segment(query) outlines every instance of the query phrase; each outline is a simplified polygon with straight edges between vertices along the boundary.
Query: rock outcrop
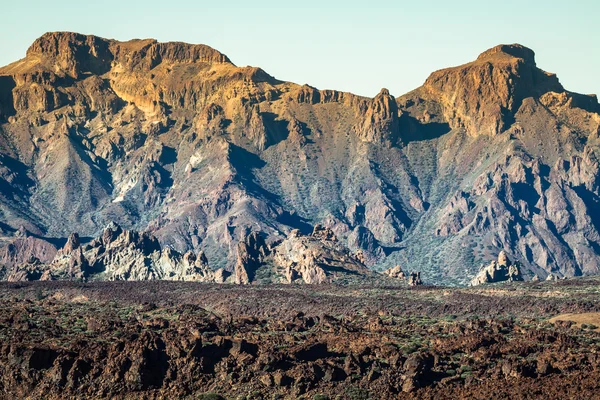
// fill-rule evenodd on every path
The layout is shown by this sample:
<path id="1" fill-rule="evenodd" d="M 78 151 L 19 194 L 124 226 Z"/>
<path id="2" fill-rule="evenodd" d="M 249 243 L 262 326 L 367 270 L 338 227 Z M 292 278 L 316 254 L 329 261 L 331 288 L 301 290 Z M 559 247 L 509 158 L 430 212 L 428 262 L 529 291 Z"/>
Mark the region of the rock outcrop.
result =
<path id="1" fill-rule="evenodd" d="M 14 265 L 8 272 L 7 281 L 55 280 L 60 279 L 75 280 L 97 279 L 114 280 L 156 280 L 154 279 L 212 282 L 224 283 L 229 274 L 223 270 L 212 271 L 204 254 L 188 252 L 183 255 L 169 248 L 162 248 L 156 238 L 150 234 L 123 229 L 113 222 L 104 229 L 102 236 L 82 246 L 78 234 L 71 234 L 65 246 L 58 251 L 52 262 L 44 264 L 38 260 L 28 263 Z"/>
<path id="2" fill-rule="evenodd" d="M 276 268 L 283 270 L 286 283 L 293 283 L 299 281 L 309 284 L 316 284 L 334 281 L 349 276 L 355 275 L 359 276 L 363 275 L 368 276 L 372 274 L 368 269 L 339 242 L 331 229 L 316 225 L 311 235 L 302 235 L 299 230 L 292 231 L 285 240 L 273 247 L 273 261 Z"/>
<path id="3" fill-rule="evenodd" d="M 36 260 L 42 263 L 46 263 L 52 261 L 57 252 L 56 247 L 46 240 L 39 238 L 30 235 L 26 230 L 22 229 L 15 238 L 10 241 L 4 247 L 0 248 L 0 265 L 11 267 L 20 263 Z"/>
<path id="4" fill-rule="evenodd" d="M 49 269 L 44 277 L 46 280 L 51 279 L 54 277 L 63 277 L 67 279 L 85 280 L 91 271 L 88 261 L 84 255 L 83 250 L 80 243 L 80 239 L 78 233 L 72 233 L 69 237 L 64 247 L 58 251 Z"/>
<path id="5" fill-rule="evenodd" d="M 422 90 L 440 102 L 445 116 L 453 128 L 463 128 L 472 135 L 492 135 L 500 133 L 511 126 L 515 115 L 526 97 L 539 96 L 548 92 L 560 92 L 564 91 L 555 75 L 540 70 L 536 67 L 534 51 L 517 44 L 512 45 L 499 45 L 481 54 L 474 62 L 461 66 L 434 72 L 427 80 Z"/>
<path id="6" fill-rule="evenodd" d="M 484 268 L 475 276 L 471 282 L 471 286 L 475 286 L 488 283 L 492 283 L 508 281 L 512 282 L 517 281 L 523 281 L 523 278 L 521 274 L 519 263 L 513 263 L 508 259 L 507 254 L 503 251 L 501 251 L 496 261 L 492 261 L 489 265 Z"/>
<path id="7" fill-rule="evenodd" d="M 317 224 L 310 235 L 303 234 L 298 230 L 292 230 L 285 239 L 268 244 L 258 233 L 253 232 L 238 244 L 238 261 L 235 267 L 235 283 L 241 284 L 256 283 L 296 283 L 319 284 L 348 279 L 355 277 L 376 277 L 361 261 L 339 242 L 331 229 Z"/>
<path id="8" fill-rule="evenodd" d="M 419 286 L 423 285 L 423 283 L 421 277 L 421 273 L 419 272 L 411 272 L 408 278 L 408 282 L 409 286 Z"/>
<path id="9" fill-rule="evenodd" d="M 407 279 L 407 275 L 405 273 L 402 269 L 401 266 L 397 265 L 397 266 L 391 268 L 383 272 L 383 274 L 389 277 L 394 279 L 405 280 Z"/>
<path id="10" fill-rule="evenodd" d="M 257 269 L 261 266 L 269 252 L 269 250 L 262 236 L 258 232 L 253 232 L 244 239 L 246 240 L 238 242 L 238 259 L 235 268 L 235 283 L 240 284 L 247 284 L 254 280 Z"/>

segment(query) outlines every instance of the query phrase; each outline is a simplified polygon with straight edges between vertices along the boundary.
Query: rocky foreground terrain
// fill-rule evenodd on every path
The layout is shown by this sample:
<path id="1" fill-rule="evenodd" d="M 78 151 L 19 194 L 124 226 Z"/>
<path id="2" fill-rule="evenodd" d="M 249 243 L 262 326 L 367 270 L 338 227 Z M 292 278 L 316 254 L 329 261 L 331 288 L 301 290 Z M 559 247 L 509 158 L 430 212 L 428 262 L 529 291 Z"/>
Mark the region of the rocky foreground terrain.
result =
<path id="1" fill-rule="evenodd" d="M 453 399 L 598 398 L 600 375 L 600 307 L 598 278 L 580 278 L 557 282 L 512 283 L 465 289 L 433 287 L 405 288 L 377 286 L 291 285 L 242 286 L 160 281 L 79 283 L 65 282 L 0 283 L 0 398 L 68 398 L 307 399 Z"/>
<path id="2" fill-rule="evenodd" d="M 555 76 L 538 68 L 533 51 L 519 45 L 501 45 L 485 51 L 471 63 L 434 72 L 420 88 L 396 98 L 385 89 L 373 98 L 280 81 L 258 67 L 237 67 L 230 58 L 209 46 L 139 40 L 119 41 L 69 32 L 46 33 L 32 44 L 23 59 L 0 69 L 0 265 L 15 278 L 79 278 L 83 259 L 59 253 L 77 234 L 87 261 L 98 260 L 110 266 L 106 279 L 162 279 L 177 277 L 218 281 L 232 275 L 238 283 L 274 280 L 254 270 L 271 264 L 278 281 L 324 282 L 334 268 L 361 273 L 365 267 L 380 272 L 399 264 L 404 271 L 419 271 L 425 283 L 465 284 L 503 251 L 521 266 L 523 279 L 592 275 L 600 272 L 599 194 L 600 107 L 596 97 L 568 92 Z M 150 254 L 118 254 L 118 243 L 106 252 L 100 249 L 105 229 L 113 223 L 139 236 L 120 239 L 149 241 Z M 311 236 L 316 225 L 332 231 L 337 243 Z M 116 268 L 116 261 L 133 259 L 131 267 Z M 142 268 L 151 258 L 157 269 Z M 242 264 L 255 265 L 246 271 L 238 267 Z M 57 266 L 52 272 L 38 265 Z M 263 250 L 247 251 L 258 244 Z"/>

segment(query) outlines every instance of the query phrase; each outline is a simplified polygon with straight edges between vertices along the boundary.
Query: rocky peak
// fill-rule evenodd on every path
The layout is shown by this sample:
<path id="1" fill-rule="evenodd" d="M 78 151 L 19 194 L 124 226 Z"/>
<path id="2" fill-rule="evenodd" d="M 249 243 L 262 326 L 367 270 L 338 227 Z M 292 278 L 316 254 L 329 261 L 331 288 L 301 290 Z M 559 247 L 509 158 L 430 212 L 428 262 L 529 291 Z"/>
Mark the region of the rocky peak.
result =
<path id="1" fill-rule="evenodd" d="M 235 266 L 235 282 L 238 284 L 247 284 L 253 281 L 256 270 L 260 267 L 265 258 L 268 253 L 268 248 L 262 235 L 257 232 L 251 232 L 243 241 L 238 242 L 237 253 L 237 262 Z"/>
<path id="2" fill-rule="evenodd" d="M 526 47 L 519 44 L 512 44 L 510 45 L 502 44 L 494 47 L 480 54 L 477 60 L 480 61 L 492 61 L 496 58 L 503 57 L 508 57 L 522 59 L 526 63 L 535 66 L 535 55 L 534 51 Z"/>
<path id="3" fill-rule="evenodd" d="M 102 235 L 101 239 L 105 246 L 109 244 L 117 238 L 123 231 L 121 227 L 117 224 L 115 222 L 111 221 L 105 228 Z"/>
<path id="4" fill-rule="evenodd" d="M 102 74 L 108 71 L 113 56 L 109 49 L 111 41 L 95 36 L 85 35 L 69 32 L 53 32 L 44 34 L 31 45 L 27 52 L 27 57 L 38 57 L 45 60 L 49 63 L 55 63 L 55 66 L 69 76 L 76 79 L 84 72 L 96 74 Z"/>
<path id="5" fill-rule="evenodd" d="M 383 88 L 373 99 L 363 101 L 358 106 L 358 112 L 360 117 L 360 121 L 355 128 L 360 138 L 364 141 L 378 143 L 393 143 L 397 140 L 398 132 L 398 106 L 395 98 L 390 94 L 388 89 Z"/>
<path id="6" fill-rule="evenodd" d="M 414 92 L 424 99 L 433 100 L 441 105 L 445 118 L 453 129 L 465 129 L 470 135 L 495 135 L 508 129 L 514 121 L 514 115 L 519 109 L 524 99 L 530 97 L 537 98 L 550 91 L 563 93 L 564 89 L 554 74 L 546 73 L 536 67 L 534 51 L 517 44 L 513 45 L 499 45 L 484 52 L 473 62 L 456 67 L 445 69 L 432 73 L 423 87 Z"/>
<path id="7" fill-rule="evenodd" d="M 78 233 L 72 233 L 68 238 L 67 242 L 63 248 L 62 250 L 66 251 L 67 252 L 71 252 L 79 248 L 80 246 L 80 239 Z"/>
<path id="8" fill-rule="evenodd" d="M 70 32 L 49 32 L 35 40 L 26 53 L 27 59 L 34 62 L 26 63 L 16 69 L 9 68 L 6 72 L 10 74 L 36 73 L 41 70 L 60 76 L 67 76 L 74 79 L 81 79 L 91 75 L 104 75 L 118 64 L 130 70 L 136 69 L 148 71 L 163 62 L 172 63 L 202 63 L 229 64 L 233 65 L 227 56 L 208 46 L 200 44 L 190 44 L 178 42 L 161 43 L 153 39 L 136 39 L 124 42 L 99 37 L 92 35 L 86 35 Z"/>
<path id="9" fill-rule="evenodd" d="M 197 281 L 223 283 L 230 274 L 222 269 L 215 271 L 211 270 L 205 255 L 201 250 L 196 254 L 190 251 L 183 255 L 169 247 L 161 247 L 156 238 L 150 233 L 125 230 L 114 224 L 110 224 L 104 231 L 102 237 L 93 240 L 82 248 L 80 244 L 79 235 L 75 233 L 70 235 L 64 247 L 58 251 L 51 262 L 32 259 L 31 262 L 15 264 L 9 271 L 9 279 L 14 280 L 42 280 L 71 279 L 84 280 L 88 278 L 93 279 L 100 273 L 105 280 L 151 280 L 156 279 Z M 30 253 L 34 254 L 33 250 L 26 250 Z"/>
<path id="10" fill-rule="evenodd" d="M 47 32 L 33 42 L 27 51 L 27 55 L 59 56 L 59 55 L 71 52 L 77 48 L 86 46 L 93 49 L 97 46 L 102 45 L 107 47 L 110 41 L 93 35 L 87 35 L 71 32 Z"/>
<path id="11" fill-rule="evenodd" d="M 152 39 L 134 40 L 126 42 L 113 42 L 112 47 L 116 61 L 128 66 L 130 68 L 138 67 L 144 69 L 152 69 L 162 62 L 173 63 L 199 63 L 197 62 L 222 64 L 224 63 L 233 65 L 227 56 L 220 52 L 208 46 L 200 44 L 191 44 L 180 42 L 170 42 L 162 43 Z"/>
<path id="12" fill-rule="evenodd" d="M 386 88 L 382 88 L 376 97 L 377 98 L 387 98 L 387 97 L 391 96 L 389 90 Z"/>
<path id="13" fill-rule="evenodd" d="M 64 247 L 58 251 L 53 261 L 49 267 L 47 267 L 41 279 L 44 280 L 53 280 L 59 278 L 64 278 L 82 280 L 86 279 L 90 272 L 87 258 L 84 256 L 82 247 L 81 247 L 79 235 L 76 233 L 72 233 L 69 237 Z"/>

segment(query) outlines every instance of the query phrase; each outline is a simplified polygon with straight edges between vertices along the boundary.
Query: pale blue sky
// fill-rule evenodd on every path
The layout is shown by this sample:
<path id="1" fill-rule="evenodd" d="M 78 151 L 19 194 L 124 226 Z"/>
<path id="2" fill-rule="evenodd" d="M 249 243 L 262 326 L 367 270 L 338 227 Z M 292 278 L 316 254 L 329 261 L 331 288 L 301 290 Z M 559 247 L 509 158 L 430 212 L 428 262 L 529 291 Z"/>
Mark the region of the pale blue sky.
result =
<path id="1" fill-rule="evenodd" d="M 536 51 L 538 67 L 557 74 L 566 89 L 583 93 L 600 93 L 600 52 L 597 47 L 600 36 L 600 0 L 545 1 L 533 0 L 476 1 L 472 0 L 415 0 L 409 1 L 389 0 L 356 2 L 351 0 L 342 1 L 308 0 L 291 2 L 250 0 L 244 1 L 149 1 L 1 0 L 0 47 L 0 64 L 4 65 L 23 57 L 31 42 L 46 31 L 73 31 L 122 40 L 151 37 L 163 41 L 181 41 L 207 44 L 226 54 L 238 65 L 259 66 L 280 79 L 373 96 L 384 86 L 397 96 L 419 86 L 433 70 L 471 61 L 484 50 L 500 43 L 521 43 Z"/>

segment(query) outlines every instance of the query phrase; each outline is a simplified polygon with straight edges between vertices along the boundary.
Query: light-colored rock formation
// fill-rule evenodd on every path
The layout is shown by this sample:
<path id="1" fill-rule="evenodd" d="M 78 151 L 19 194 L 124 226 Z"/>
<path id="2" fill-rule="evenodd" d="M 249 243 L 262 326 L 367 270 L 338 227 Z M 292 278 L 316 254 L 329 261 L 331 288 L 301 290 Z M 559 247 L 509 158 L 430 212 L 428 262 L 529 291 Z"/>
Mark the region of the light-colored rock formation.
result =
<path id="1" fill-rule="evenodd" d="M 368 276 L 373 275 L 350 251 L 338 242 L 332 230 L 317 224 L 311 235 L 304 235 L 298 230 L 291 231 L 285 239 L 274 243 L 269 246 L 259 234 L 254 232 L 238 243 L 238 261 L 235 267 L 235 283 L 244 284 L 256 282 L 259 275 L 262 282 L 271 282 L 317 284 L 327 283 L 349 276 Z"/>
<path id="2" fill-rule="evenodd" d="M 303 235 L 297 230 L 292 231 L 285 240 L 273 247 L 273 261 L 276 267 L 283 269 L 287 283 L 292 283 L 298 280 L 308 284 L 319 284 L 335 280 L 337 276 L 357 274 L 371 275 L 370 271 L 343 246 L 338 241 L 331 229 L 317 225 L 311 235 Z"/>
<path id="3" fill-rule="evenodd" d="M 155 237 L 148 233 L 141 233 L 123 229 L 112 222 L 105 228 L 101 237 L 81 246 L 78 234 L 72 234 L 63 248 L 59 250 L 51 263 L 44 264 L 37 260 L 33 262 L 12 267 L 7 276 L 7 280 L 54 280 L 58 279 L 81 280 L 85 279 L 128 280 L 171 280 L 194 281 L 224 283 L 229 274 L 223 270 L 212 271 L 204 254 L 188 252 L 183 255 L 169 248 L 162 248 Z"/>
<path id="4" fill-rule="evenodd" d="M 235 268 L 235 283 L 240 284 L 247 284 L 254 280 L 254 276 L 257 270 L 261 265 L 269 253 L 269 250 L 262 236 L 256 232 L 252 232 L 244 239 L 246 240 L 238 242 L 238 259 Z"/>
<path id="5" fill-rule="evenodd" d="M 402 270 L 401 266 L 397 265 L 397 266 L 391 268 L 383 272 L 384 275 L 386 275 L 391 278 L 402 280 L 406 280 L 407 276 L 403 270 Z"/>
<path id="6" fill-rule="evenodd" d="M 150 234 L 125 230 L 113 224 L 104 230 L 102 237 L 93 241 L 84 247 L 84 255 L 89 261 L 91 271 L 103 273 L 109 280 L 143 280 L 158 279 L 215 282 L 215 274 L 208 266 L 207 260 L 203 253 L 195 254 L 191 252 L 181 254 L 170 248 L 162 248 L 156 238 Z"/>
<path id="7" fill-rule="evenodd" d="M 520 267 L 518 263 L 513 263 L 509 260 L 505 251 L 501 251 L 498 256 L 497 260 L 492 262 L 481 270 L 471 281 L 471 285 L 474 286 L 480 285 L 488 283 L 493 283 L 507 281 L 523 281 L 520 270 Z"/>
<path id="8" fill-rule="evenodd" d="M 45 280 L 51 280 L 54 278 L 62 278 L 80 280 L 86 279 L 90 271 L 90 267 L 88 261 L 84 255 L 83 250 L 80 243 L 80 239 L 78 233 L 72 233 L 69 237 L 64 247 L 59 250 L 44 276 Z"/>

